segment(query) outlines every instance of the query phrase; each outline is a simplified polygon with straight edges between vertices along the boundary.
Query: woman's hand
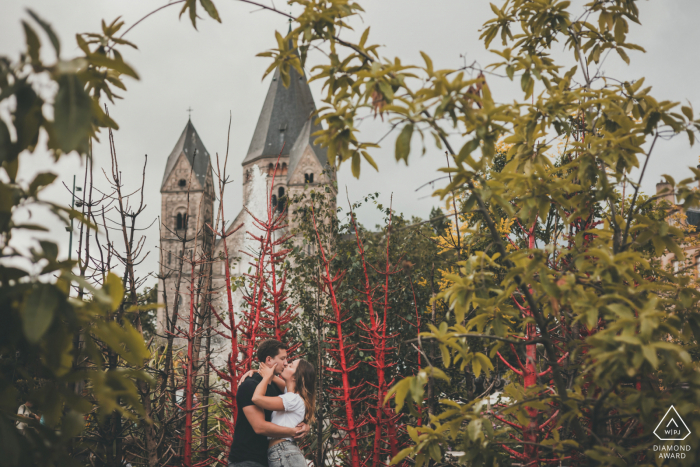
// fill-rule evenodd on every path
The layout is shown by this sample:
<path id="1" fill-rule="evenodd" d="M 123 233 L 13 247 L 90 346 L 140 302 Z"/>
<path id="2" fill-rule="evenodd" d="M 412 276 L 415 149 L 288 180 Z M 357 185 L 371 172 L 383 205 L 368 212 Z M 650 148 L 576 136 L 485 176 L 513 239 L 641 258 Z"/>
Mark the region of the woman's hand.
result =
<path id="1" fill-rule="evenodd" d="M 274 377 L 274 369 L 276 368 L 277 364 L 276 362 L 272 367 L 268 367 L 267 365 L 263 364 L 262 363 L 259 370 L 258 370 L 260 374 L 263 378 L 265 380 L 269 380 Z"/>
<path id="2" fill-rule="evenodd" d="M 308 434 L 310 430 L 310 426 L 306 423 L 302 422 L 295 427 L 295 432 L 294 439 L 299 440 L 303 438 Z"/>
<path id="3" fill-rule="evenodd" d="M 239 380 L 238 382 L 238 386 L 239 388 L 243 381 L 249 377 L 253 376 L 257 371 L 258 370 L 249 370 L 249 371 L 242 375 Z"/>

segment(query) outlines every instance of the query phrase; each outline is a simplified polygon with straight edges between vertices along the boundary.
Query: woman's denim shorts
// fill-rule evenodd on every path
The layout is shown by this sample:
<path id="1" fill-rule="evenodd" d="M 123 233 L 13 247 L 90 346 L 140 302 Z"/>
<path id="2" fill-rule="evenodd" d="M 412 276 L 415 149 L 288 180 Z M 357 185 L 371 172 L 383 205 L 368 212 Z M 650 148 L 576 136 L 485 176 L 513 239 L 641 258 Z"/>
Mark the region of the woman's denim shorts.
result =
<path id="1" fill-rule="evenodd" d="M 307 462 L 303 455 L 295 443 L 285 440 L 269 448 L 268 453 L 268 463 L 269 467 L 307 467 Z"/>

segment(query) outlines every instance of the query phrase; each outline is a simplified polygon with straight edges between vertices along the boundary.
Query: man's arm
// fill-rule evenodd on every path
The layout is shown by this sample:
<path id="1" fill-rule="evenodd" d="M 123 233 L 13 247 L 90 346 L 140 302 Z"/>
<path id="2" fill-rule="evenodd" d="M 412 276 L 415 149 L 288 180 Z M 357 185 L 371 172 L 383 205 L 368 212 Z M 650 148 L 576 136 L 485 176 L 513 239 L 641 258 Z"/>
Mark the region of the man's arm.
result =
<path id="1" fill-rule="evenodd" d="M 284 427 L 266 421 L 265 419 L 263 410 L 253 404 L 249 406 L 243 407 L 243 411 L 248 421 L 251 425 L 256 434 L 262 435 L 275 438 L 293 438 L 297 433 L 297 429 Z"/>

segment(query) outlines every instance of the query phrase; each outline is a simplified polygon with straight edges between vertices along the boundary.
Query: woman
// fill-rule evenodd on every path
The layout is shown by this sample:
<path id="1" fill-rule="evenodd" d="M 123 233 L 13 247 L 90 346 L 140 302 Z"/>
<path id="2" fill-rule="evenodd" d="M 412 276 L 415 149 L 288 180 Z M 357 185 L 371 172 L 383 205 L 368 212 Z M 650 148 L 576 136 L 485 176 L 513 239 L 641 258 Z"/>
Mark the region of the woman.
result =
<path id="1" fill-rule="evenodd" d="M 303 421 L 308 424 L 312 423 L 314 419 L 315 391 L 315 369 L 307 360 L 297 359 L 286 367 L 280 376 L 285 382 L 285 393 L 277 397 L 266 397 L 265 393 L 268 386 L 274 379 L 274 367 L 261 366 L 259 372 L 263 379 L 257 386 L 251 401 L 257 406 L 263 409 L 272 411 L 271 422 L 280 426 L 293 428 Z M 307 467 L 307 462 L 292 438 L 283 439 L 269 439 L 268 460 L 269 467 Z"/>

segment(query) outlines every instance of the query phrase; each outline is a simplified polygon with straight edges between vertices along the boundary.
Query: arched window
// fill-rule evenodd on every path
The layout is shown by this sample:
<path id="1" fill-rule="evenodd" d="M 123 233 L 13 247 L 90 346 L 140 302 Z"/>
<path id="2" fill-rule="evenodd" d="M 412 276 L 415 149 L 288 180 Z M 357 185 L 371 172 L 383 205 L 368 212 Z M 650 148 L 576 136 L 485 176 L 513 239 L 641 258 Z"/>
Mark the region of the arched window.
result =
<path id="1" fill-rule="evenodd" d="M 308 174 L 304 174 L 305 183 L 313 183 L 314 178 L 314 174 L 312 173 L 306 173 Z"/>
<path id="2" fill-rule="evenodd" d="M 286 202 L 285 191 L 284 187 L 279 187 L 278 190 L 278 200 L 276 206 L 278 211 L 281 212 L 285 210 L 286 208 Z"/>
<path id="3" fill-rule="evenodd" d="M 268 176 L 271 176 L 273 174 L 274 168 L 274 166 L 271 162 L 268 166 L 267 172 Z"/>
<path id="4" fill-rule="evenodd" d="M 186 214 L 178 213 L 176 217 L 176 229 L 183 229 L 187 228 L 188 217 Z"/>
<path id="5" fill-rule="evenodd" d="M 178 182 L 178 186 L 183 188 L 186 187 L 187 183 L 188 182 L 184 179 L 180 179 Z"/>
<path id="6" fill-rule="evenodd" d="M 277 205 L 278 199 L 277 201 L 277 196 L 273 194 L 271 198 L 271 202 L 272 208 L 275 208 Z"/>
<path id="7" fill-rule="evenodd" d="M 282 163 L 281 174 L 282 175 L 287 175 L 287 165 L 286 163 Z"/>

